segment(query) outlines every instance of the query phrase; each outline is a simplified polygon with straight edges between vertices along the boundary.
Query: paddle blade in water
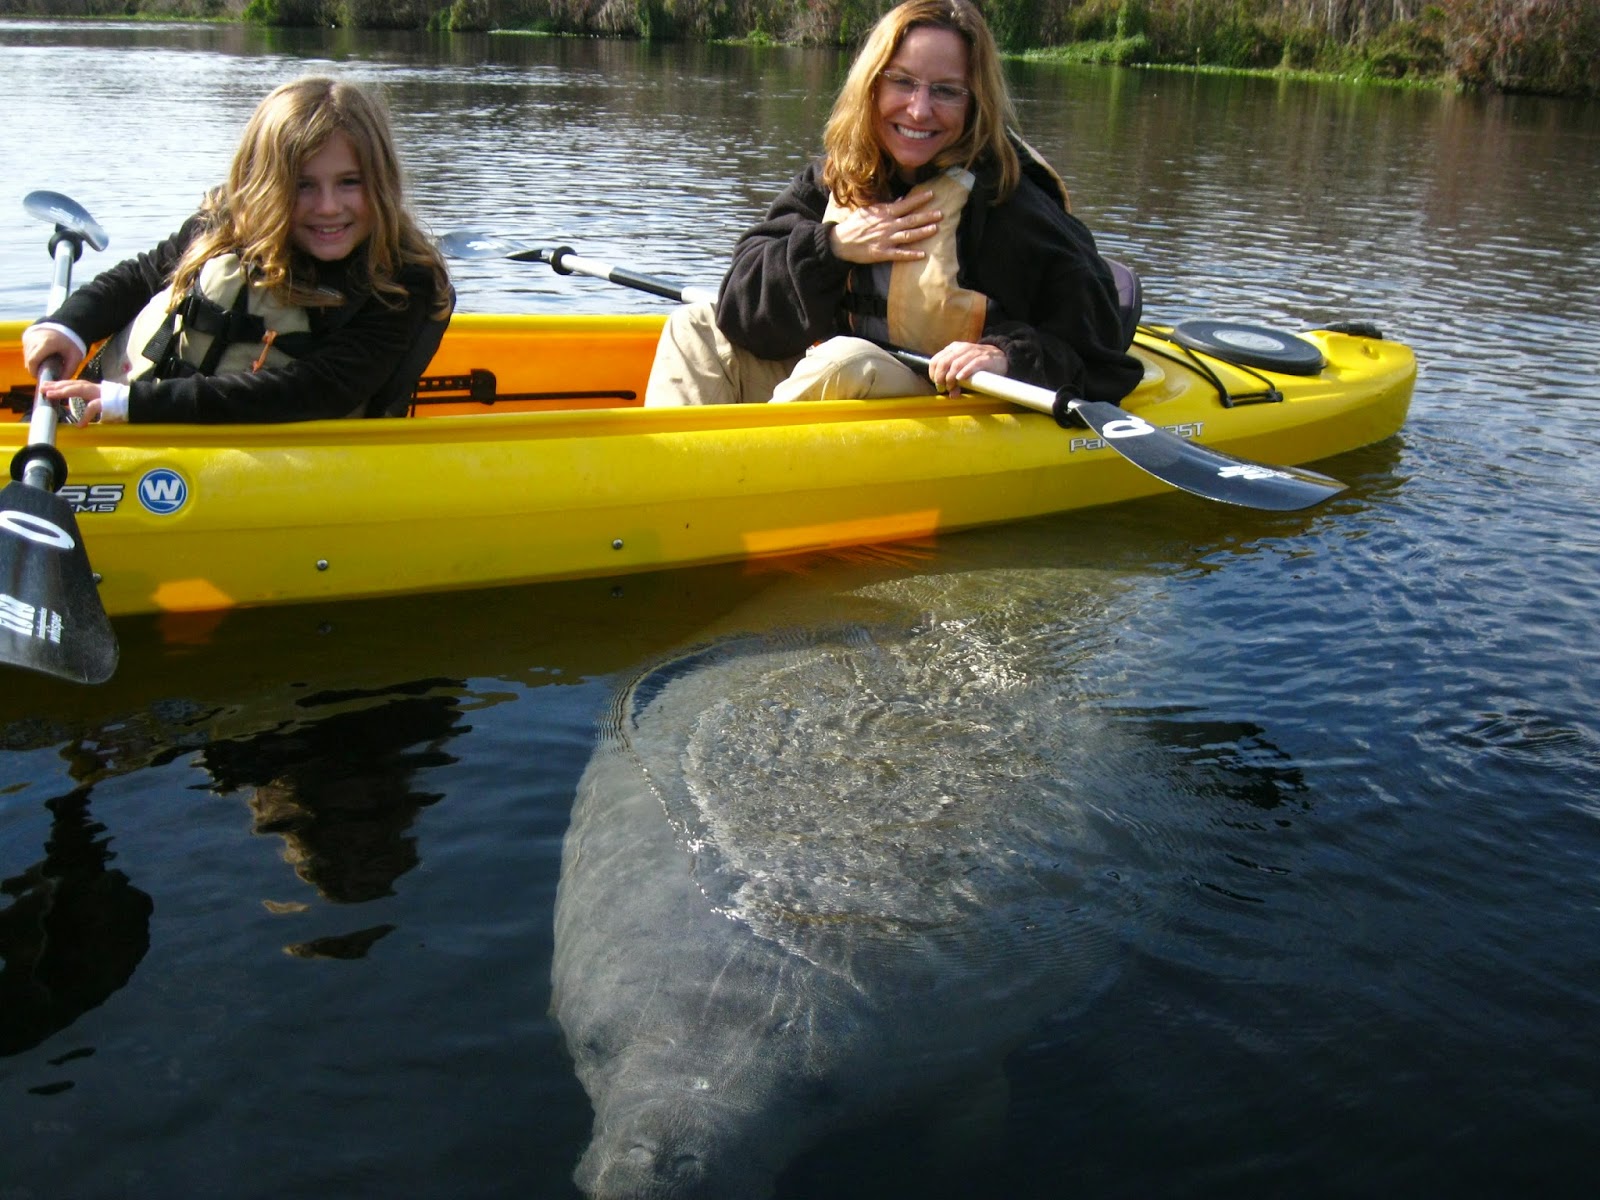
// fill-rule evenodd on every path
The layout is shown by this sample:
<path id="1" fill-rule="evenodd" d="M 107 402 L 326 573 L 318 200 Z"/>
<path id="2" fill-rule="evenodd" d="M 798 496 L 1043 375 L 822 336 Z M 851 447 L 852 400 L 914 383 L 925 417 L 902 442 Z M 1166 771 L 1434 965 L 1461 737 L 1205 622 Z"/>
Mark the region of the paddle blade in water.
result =
<path id="1" fill-rule="evenodd" d="M 114 673 L 119 647 L 99 595 L 71 506 L 57 495 L 26 483 L 13 482 L 0 491 L 0 661 L 82 683 L 102 683 Z"/>
<path id="2" fill-rule="evenodd" d="M 1310 507 L 1346 489 L 1343 483 L 1316 472 L 1293 466 L 1271 466 L 1236 457 L 1152 425 L 1111 403 L 1076 401 L 1069 407 L 1112 447 L 1136 465 L 1173 486 L 1212 500 L 1271 511 L 1292 511 Z"/>

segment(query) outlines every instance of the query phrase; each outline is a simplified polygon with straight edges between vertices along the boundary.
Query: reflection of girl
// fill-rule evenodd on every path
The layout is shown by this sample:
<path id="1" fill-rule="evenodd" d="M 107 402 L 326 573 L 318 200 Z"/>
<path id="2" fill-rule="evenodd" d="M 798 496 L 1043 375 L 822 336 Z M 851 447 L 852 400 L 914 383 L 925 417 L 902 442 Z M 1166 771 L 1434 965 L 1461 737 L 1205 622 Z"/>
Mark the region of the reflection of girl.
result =
<path id="1" fill-rule="evenodd" d="M 454 300 L 443 261 L 404 207 L 400 168 L 386 114 L 376 99 L 352 83 L 311 76 L 280 86 L 259 105 L 245 130 L 225 184 L 206 195 L 199 212 L 157 248 L 104 272 L 23 335 L 25 363 L 34 373 L 52 354 L 61 356 L 65 375 L 76 369 L 91 343 L 114 334 L 87 377 L 44 385 L 48 399 L 86 401 L 85 420 L 144 422 L 243 422 L 377 415 L 403 406 L 442 335 Z"/>
<path id="2" fill-rule="evenodd" d="M 737 245 L 718 303 L 676 310 L 663 333 L 645 402 L 654 405 L 892 396 L 950 390 L 982 369 L 1100 400 L 1120 400 L 1142 377 L 1120 314 L 1114 279 L 1086 227 L 1069 213 L 1061 180 L 1007 128 L 1014 118 L 993 38 L 970 0 L 908 0 L 881 18 L 854 61 L 824 133 L 825 156 L 798 177 Z M 863 338 L 892 342 L 931 355 L 930 383 Z"/>
<path id="3" fill-rule="evenodd" d="M 46 801 L 52 821 L 43 859 L 19 875 L 0 880 L 0 894 L 7 898 L 0 910 L 0 1058 L 35 1047 L 105 1001 L 128 982 L 147 951 L 153 903 L 149 895 L 133 885 L 125 873 L 108 865 L 115 855 L 109 851 L 105 827 L 94 820 L 89 805 L 91 786 L 82 784 L 69 793 Z"/>

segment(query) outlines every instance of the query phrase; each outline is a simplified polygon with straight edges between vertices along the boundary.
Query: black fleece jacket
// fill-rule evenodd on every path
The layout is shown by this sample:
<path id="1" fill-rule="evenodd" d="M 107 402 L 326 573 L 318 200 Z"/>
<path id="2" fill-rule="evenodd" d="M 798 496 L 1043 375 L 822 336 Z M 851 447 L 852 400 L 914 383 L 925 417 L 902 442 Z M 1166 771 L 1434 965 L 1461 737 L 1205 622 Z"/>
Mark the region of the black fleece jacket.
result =
<path id="1" fill-rule="evenodd" d="M 349 314 L 340 306 L 307 309 L 313 335 L 319 335 L 312 349 L 286 366 L 247 372 L 157 380 L 134 380 L 129 387 L 129 423 L 259 423 L 347 417 L 361 404 L 371 402 L 376 416 L 418 340 L 428 335 L 434 288 L 425 272 L 401 276 L 410 293 L 407 305 L 396 307 L 358 287 L 364 275 L 364 248 L 341 261 L 302 264 L 317 286 L 342 291 L 357 308 Z M 167 283 L 184 250 L 203 228 L 198 214 L 153 249 L 110 268 L 73 293 L 57 312 L 44 319 L 69 327 L 90 345 L 124 328 Z"/>
<path id="2" fill-rule="evenodd" d="M 982 341 L 1005 352 L 1010 377 L 1092 400 L 1118 401 L 1143 377 L 1140 362 L 1127 353 L 1114 279 L 1087 227 L 1026 173 L 1027 162 L 1018 189 L 1004 202 L 994 206 L 994 172 L 981 170 L 957 232 L 958 280 L 963 287 L 983 293 L 989 301 Z M 775 360 L 798 356 L 812 343 L 850 331 L 843 301 L 852 264 L 833 255 L 823 217 L 828 200 L 818 160 L 807 167 L 774 202 L 764 219 L 738 241 L 718 301 L 717 322 L 730 340 L 761 357 Z"/>

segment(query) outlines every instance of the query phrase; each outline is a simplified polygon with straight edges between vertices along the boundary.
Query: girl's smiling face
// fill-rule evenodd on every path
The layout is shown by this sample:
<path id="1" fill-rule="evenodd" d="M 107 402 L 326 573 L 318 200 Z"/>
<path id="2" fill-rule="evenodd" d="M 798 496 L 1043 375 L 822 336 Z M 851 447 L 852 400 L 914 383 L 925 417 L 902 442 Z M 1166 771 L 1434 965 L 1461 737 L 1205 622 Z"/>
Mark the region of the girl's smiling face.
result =
<path id="1" fill-rule="evenodd" d="M 331 262 L 346 258 L 372 234 L 373 225 L 366 187 L 352 141 L 343 131 L 337 131 L 303 163 L 298 178 L 291 233 L 294 246 L 318 261 Z"/>
<path id="2" fill-rule="evenodd" d="M 915 181 L 918 171 L 961 136 L 972 101 L 967 78 L 968 54 L 965 41 L 954 30 L 920 25 L 907 32 L 889 63 L 879 75 L 876 88 L 876 134 L 905 181 Z"/>

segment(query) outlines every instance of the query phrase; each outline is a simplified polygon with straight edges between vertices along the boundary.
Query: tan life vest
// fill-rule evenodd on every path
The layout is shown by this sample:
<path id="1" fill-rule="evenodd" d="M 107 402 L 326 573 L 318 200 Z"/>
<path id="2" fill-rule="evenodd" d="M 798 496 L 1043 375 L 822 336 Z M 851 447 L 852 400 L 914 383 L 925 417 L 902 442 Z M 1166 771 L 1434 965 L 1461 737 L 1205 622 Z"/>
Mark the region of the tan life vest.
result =
<path id="1" fill-rule="evenodd" d="M 280 303 L 261 282 L 247 282 L 247 273 L 238 255 L 231 252 L 205 261 L 190 292 L 174 311 L 170 286 L 157 293 L 126 328 L 112 337 L 99 355 L 101 380 L 127 382 L 149 376 L 165 363 L 178 369 L 161 369 L 162 376 L 200 372 L 210 375 L 242 372 L 291 364 L 293 356 L 274 344 L 282 335 L 310 333 L 309 316 L 304 308 Z M 226 340 L 220 349 L 214 346 L 217 336 L 230 327 L 249 325 L 249 340 Z"/>
<path id="2" fill-rule="evenodd" d="M 1008 136 L 1019 157 L 1019 165 L 1023 175 L 1028 176 L 1050 196 L 1059 201 L 1064 212 L 1071 214 L 1070 194 L 1062 177 L 1043 157 L 1037 150 L 1028 143 L 1014 130 L 1008 130 Z"/>
<path id="3" fill-rule="evenodd" d="M 975 342 L 981 337 L 987 315 L 987 297 L 958 285 L 957 232 L 961 212 L 969 199 L 975 176 L 963 168 L 953 167 L 917 186 L 934 191 L 931 207 L 942 213 L 937 234 L 917 244 L 925 258 L 855 268 L 851 273 L 852 296 L 847 300 L 852 331 L 862 336 L 928 355 L 955 341 Z M 830 196 L 823 220 L 837 222 L 849 212 Z"/>

